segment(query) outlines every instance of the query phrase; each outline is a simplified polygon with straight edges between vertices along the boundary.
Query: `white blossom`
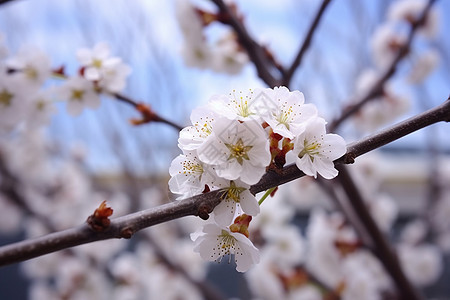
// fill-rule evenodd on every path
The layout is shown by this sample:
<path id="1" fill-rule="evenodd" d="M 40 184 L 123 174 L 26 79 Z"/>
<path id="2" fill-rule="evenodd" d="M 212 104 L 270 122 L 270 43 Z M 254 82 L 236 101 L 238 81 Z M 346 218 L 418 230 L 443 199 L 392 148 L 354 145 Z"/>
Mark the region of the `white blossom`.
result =
<path id="1" fill-rule="evenodd" d="M 182 31 L 184 39 L 189 46 L 193 45 L 197 45 L 203 43 L 204 39 L 203 32 L 203 24 L 199 14 L 196 10 L 196 8 L 192 5 L 191 1 L 185 0 L 177 0 L 175 8 L 176 10 L 176 17 Z"/>
<path id="2" fill-rule="evenodd" d="M 438 279 L 442 272 L 443 263 L 442 260 L 442 254 L 436 246 L 429 244 L 415 246 L 404 244 L 398 245 L 398 255 L 402 266 L 406 274 L 412 282 L 414 284 L 423 287 L 434 283 Z"/>
<path id="3" fill-rule="evenodd" d="M 407 244 L 412 245 L 416 245 L 423 241 L 424 240 L 429 229 L 427 225 L 423 220 L 417 219 L 408 223 L 403 229 L 401 233 L 400 238 L 401 242 Z"/>
<path id="4" fill-rule="evenodd" d="M 214 121 L 218 118 L 217 114 L 210 109 L 203 107 L 198 107 L 192 111 L 190 118 L 192 125 L 184 128 L 180 131 L 179 136 L 178 143 L 178 147 L 183 150 L 191 150 L 198 149 L 212 132 L 212 128 Z"/>
<path id="5" fill-rule="evenodd" d="M 307 175 L 317 177 L 318 172 L 323 178 L 330 179 L 336 177 L 338 172 L 334 167 L 333 161 L 346 153 L 346 144 L 343 138 L 335 134 L 326 134 L 325 120 L 321 118 L 317 118 L 308 123 L 304 132 L 297 137 L 294 141 L 294 146 L 293 153 L 298 157 L 296 162 L 297 167 Z"/>
<path id="6" fill-rule="evenodd" d="M 257 93 L 259 101 L 270 103 L 269 110 L 263 115 L 263 119 L 269 124 L 274 132 L 287 138 L 292 139 L 304 132 L 307 121 L 316 116 L 317 116 L 317 108 L 312 104 L 305 104 L 303 94 L 298 91 L 294 91 L 290 92 L 286 87 L 282 86 L 271 89 L 258 90 Z"/>
<path id="7" fill-rule="evenodd" d="M 408 77 L 408 81 L 413 84 L 419 84 L 425 80 L 432 72 L 438 65 L 440 61 L 440 57 L 439 53 L 435 50 L 429 50 L 424 53 L 419 55 L 419 57 L 415 60 L 409 75 Z"/>
<path id="8" fill-rule="evenodd" d="M 273 272 L 273 267 L 270 261 L 264 260 L 264 256 L 262 256 L 262 261 L 247 272 L 245 274 L 249 287 L 254 295 L 258 297 L 257 299 L 264 299 L 268 300 L 275 299 L 285 299 L 285 291 L 282 283 L 279 278 L 275 272 Z"/>
<path id="9" fill-rule="evenodd" d="M 0 218 L 0 233 L 5 234 L 13 233 L 17 233 L 21 229 L 23 213 L 19 207 L 11 201 L 13 199 L 7 199 L 4 195 L 0 194 L 0 213 L 1 211 Z"/>
<path id="10" fill-rule="evenodd" d="M 198 149 L 198 155 L 200 160 L 205 163 L 215 166 L 215 170 L 218 176 L 230 180 L 234 180 L 239 179 L 248 184 L 253 184 L 257 183 L 265 172 L 265 168 L 270 164 L 271 157 L 267 135 L 257 121 L 249 121 L 242 123 L 237 120 L 233 121 L 223 118 L 215 121 L 212 129 L 212 133 L 202 145 Z"/>
<path id="11" fill-rule="evenodd" d="M 0 130 L 4 129 L 9 131 L 24 120 L 30 105 L 30 99 L 29 95 L 33 92 L 34 88 L 30 85 L 28 85 L 20 78 L 7 75 L 5 71 L 0 67 Z"/>
<path id="12" fill-rule="evenodd" d="M 264 235 L 266 244 L 262 251 L 262 255 L 269 256 L 271 261 L 273 261 L 275 265 L 277 265 L 279 269 L 287 271 L 293 267 L 300 265 L 305 259 L 305 243 L 302 236 L 297 227 L 290 225 L 285 225 L 283 226 L 273 226 L 266 229 Z"/>
<path id="13" fill-rule="evenodd" d="M 126 64 L 121 61 L 117 61 L 113 64 L 106 65 L 103 69 L 102 76 L 101 80 L 98 82 L 98 86 L 109 92 L 114 93 L 119 93 L 125 88 L 126 84 L 126 80 L 127 76 L 131 74 L 131 70 L 130 66 Z"/>
<path id="14" fill-rule="evenodd" d="M 42 90 L 34 94 L 30 99 L 30 108 L 28 113 L 26 122 L 28 127 L 31 129 L 41 126 L 49 124 L 51 119 L 52 115 L 56 113 L 56 108 L 52 99 L 52 91 L 48 90 Z"/>
<path id="15" fill-rule="evenodd" d="M 339 284 L 342 276 L 341 263 L 341 256 L 335 245 L 335 243 L 337 236 L 336 224 L 332 222 L 323 210 L 319 209 L 316 209 L 312 211 L 306 234 L 308 245 L 308 249 L 306 263 L 306 267 L 312 274 L 316 276 L 328 286 L 335 287 Z"/>
<path id="16" fill-rule="evenodd" d="M 323 300 L 324 298 L 321 293 L 319 289 L 313 285 L 309 284 L 305 285 L 302 285 L 299 287 L 289 292 L 289 294 L 287 298 L 289 300 Z"/>
<path id="17" fill-rule="evenodd" d="M 428 2 L 424 0 L 398 0 L 393 2 L 390 6 L 387 14 L 388 20 L 393 21 L 413 22 L 417 21 L 423 12 Z M 430 38 L 435 37 L 437 33 L 439 28 L 440 16 L 438 11 L 432 6 L 429 11 L 427 16 L 426 16 L 424 24 L 419 27 L 418 31 L 426 37 Z"/>
<path id="18" fill-rule="evenodd" d="M 360 131 L 366 131 L 371 132 L 388 123 L 393 121 L 398 117 L 407 112 L 410 106 L 410 98 L 404 94 L 398 94 L 394 91 L 394 87 L 391 83 L 386 83 L 383 88 L 384 88 L 383 96 L 373 99 L 368 103 L 354 116 L 353 120 L 356 124 L 356 128 Z M 380 75 L 375 70 L 367 70 L 361 74 L 357 80 L 356 89 L 356 93 L 359 95 L 364 95 L 377 81 Z"/>
<path id="19" fill-rule="evenodd" d="M 388 232 L 391 228 L 398 214 L 398 208 L 396 204 L 391 197 L 385 194 L 380 194 L 374 199 L 369 204 L 370 212 L 374 219 L 377 224 L 383 231 Z"/>
<path id="20" fill-rule="evenodd" d="M 7 57 L 8 53 L 9 53 L 8 49 L 4 43 L 4 34 L 0 33 L 0 60 L 1 60 Z"/>
<path id="21" fill-rule="evenodd" d="M 100 100 L 99 96 L 95 90 L 92 82 L 81 77 L 71 77 L 59 88 L 58 93 L 61 99 L 67 101 L 67 110 L 71 115 L 75 116 L 79 115 L 85 106 L 95 109 L 100 105 Z"/>
<path id="22" fill-rule="evenodd" d="M 182 199 L 199 194 L 205 189 L 205 185 L 212 187 L 213 183 L 215 182 L 217 177 L 213 168 L 201 162 L 197 157 L 194 150 L 192 151 L 185 151 L 185 154 L 180 155 L 173 160 L 169 169 L 169 171 L 171 178 L 169 181 L 169 187 L 172 193 L 181 194 L 181 196 L 177 199 Z"/>
<path id="23" fill-rule="evenodd" d="M 80 63 L 84 68 L 84 77 L 89 80 L 94 81 L 100 80 L 102 76 L 102 69 L 109 65 L 109 66 L 117 63 L 118 58 L 110 58 L 110 51 L 109 46 L 106 42 L 102 42 L 95 45 L 93 49 L 86 48 L 82 48 L 77 51 L 77 58 Z"/>
<path id="24" fill-rule="evenodd" d="M 238 180 L 233 181 L 221 180 L 217 184 L 222 190 L 221 201 L 213 210 L 214 219 L 218 225 L 224 227 L 230 225 L 233 221 L 238 208 L 240 208 L 246 215 L 255 216 L 260 212 L 260 208 L 258 202 L 253 194 L 249 190 L 250 186 Z"/>
<path id="25" fill-rule="evenodd" d="M 253 244 L 244 234 L 229 231 L 229 229 L 220 227 L 215 224 L 205 224 L 203 228 L 203 233 L 197 233 L 191 234 L 191 239 L 195 242 L 194 251 L 198 252 L 202 258 L 208 261 L 215 261 L 220 262 L 224 256 L 229 255 L 229 259 L 231 260 L 231 255 L 234 255 L 234 260 L 236 263 L 236 270 L 240 272 L 245 272 L 253 265 L 258 263 L 260 259 L 259 252 L 257 248 Z"/>
<path id="26" fill-rule="evenodd" d="M 345 256 L 342 262 L 343 279 L 345 282 L 344 298 L 349 300 L 354 299 L 377 299 L 382 291 L 392 290 L 393 284 L 391 279 L 378 259 L 373 254 L 366 250 L 358 250 Z"/>
<path id="27" fill-rule="evenodd" d="M 125 87 L 126 83 L 126 78 L 131 72 L 131 68 L 126 64 L 122 62 L 121 58 L 117 57 L 111 57 L 109 46 L 106 42 L 102 42 L 95 45 L 93 49 L 86 48 L 82 48 L 77 51 L 77 58 L 84 68 L 83 76 L 88 80 L 97 82 L 99 87 L 105 89 L 106 91 L 114 93 L 122 91 Z"/>
<path id="28" fill-rule="evenodd" d="M 51 65 L 49 57 L 43 52 L 41 50 L 29 47 L 24 47 L 15 56 L 8 59 L 6 63 L 7 67 L 14 71 L 11 75 L 19 78 L 24 81 L 24 84 L 28 84 L 32 85 L 37 88 L 38 88 L 50 77 L 51 73 Z"/>
<path id="29" fill-rule="evenodd" d="M 378 27 L 372 36 L 370 43 L 372 51 L 373 59 L 378 69 L 383 70 L 387 68 L 393 61 L 398 54 L 399 49 L 406 43 L 406 37 L 404 34 L 397 32 L 392 24 L 388 23 Z"/>
<path id="30" fill-rule="evenodd" d="M 197 44 L 184 44 L 181 52 L 184 62 L 188 67 L 192 67 L 201 69 L 205 69 L 210 68 L 214 61 L 214 55 L 213 51 L 209 45 L 204 42 Z"/>
<path id="31" fill-rule="evenodd" d="M 258 103 L 258 95 L 251 89 L 246 95 L 241 91 L 232 90 L 228 95 L 216 95 L 211 98 L 208 104 L 208 107 L 217 114 L 231 120 L 247 121 L 250 120 L 260 120 L 260 113 L 261 109 Z"/>
<path id="32" fill-rule="evenodd" d="M 237 42 L 237 38 L 234 33 L 225 35 L 218 41 L 213 49 L 213 70 L 229 74 L 238 74 L 248 62 L 249 60 L 247 53 L 241 47 Z"/>

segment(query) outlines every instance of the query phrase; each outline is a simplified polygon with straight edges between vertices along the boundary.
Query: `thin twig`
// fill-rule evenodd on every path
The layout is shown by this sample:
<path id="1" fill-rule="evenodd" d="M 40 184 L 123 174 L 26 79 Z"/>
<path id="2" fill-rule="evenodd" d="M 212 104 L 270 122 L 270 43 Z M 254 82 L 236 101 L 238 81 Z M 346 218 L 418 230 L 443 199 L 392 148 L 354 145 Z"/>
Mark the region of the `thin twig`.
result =
<path id="1" fill-rule="evenodd" d="M 170 126 L 179 131 L 180 131 L 184 128 L 162 117 L 152 110 L 150 108 L 147 104 L 139 103 L 128 97 L 124 95 L 117 93 L 115 93 L 111 95 L 116 98 L 116 99 L 132 106 L 142 113 L 143 120 L 141 121 L 136 121 L 139 122 L 145 123 L 150 122 L 158 122 L 166 124 Z"/>
<path id="2" fill-rule="evenodd" d="M 131 214 L 111 220 L 111 224 L 105 231 L 95 232 L 86 224 L 67 230 L 50 234 L 45 236 L 0 247 L 0 266 L 14 263 L 75 246 L 96 241 L 114 238 L 131 238 L 134 233 L 145 228 L 158 224 L 190 215 L 196 215 L 204 219 L 208 218 L 208 214 L 220 203 L 219 191 L 213 191 L 183 200 L 170 203 L 153 208 Z M 359 156 L 420 129 L 435 123 L 443 121 L 450 122 L 450 98 L 441 105 L 409 119 L 379 133 L 361 140 L 348 146 L 347 154 L 335 161 L 335 165 L 353 163 L 355 158 Z M 294 164 L 286 167 L 279 173 L 267 172 L 259 182 L 251 187 L 250 191 L 254 194 L 305 176 Z"/>
<path id="3" fill-rule="evenodd" d="M 295 72 L 300 65 L 303 57 L 310 45 L 314 34 L 322 17 L 324 12 L 331 0 L 323 0 L 323 1 L 308 31 L 296 57 L 295 58 L 290 67 L 286 72 L 282 80 L 284 86 L 289 86 L 290 83 Z"/>
<path id="4" fill-rule="evenodd" d="M 429 11 L 436 0 L 429 0 L 421 15 L 416 22 L 412 24 L 407 40 L 403 46 L 399 50 L 395 58 L 390 65 L 383 74 L 368 91 L 367 93 L 360 98 L 353 100 L 354 104 L 350 105 L 344 110 L 340 116 L 330 123 L 329 128 L 328 126 L 330 132 L 335 132 L 341 123 L 361 109 L 367 102 L 383 94 L 383 88 L 388 79 L 390 79 L 395 73 L 399 64 L 405 56 L 409 53 L 410 47 L 415 36 L 415 34 L 419 27 L 422 26 L 425 21 Z"/>

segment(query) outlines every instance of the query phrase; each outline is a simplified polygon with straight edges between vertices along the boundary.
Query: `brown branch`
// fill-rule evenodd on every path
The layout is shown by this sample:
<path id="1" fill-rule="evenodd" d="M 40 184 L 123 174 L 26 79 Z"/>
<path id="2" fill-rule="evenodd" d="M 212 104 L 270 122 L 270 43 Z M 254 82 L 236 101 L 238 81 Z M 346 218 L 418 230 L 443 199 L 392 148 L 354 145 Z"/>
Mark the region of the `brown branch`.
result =
<path id="1" fill-rule="evenodd" d="M 355 103 L 347 107 L 338 118 L 331 122 L 328 128 L 330 132 L 335 132 L 341 123 L 361 109 L 366 103 L 375 98 L 382 95 L 385 83 L 394 75 L 400 62 L 406 57 L 410 50 L 410 47 L 415 36 L 415 34 L 419 27 L 423 25 L 425 21 L 429 11 L 436 0 L 429 0 L 429 1 L 419 18 L 412 25 L 409 32 L 407 40 L 403 46 L 399 50 L 396 56 L 390 65 L 383 74 L 366 94 L 360 98 L 354 100 Z"/>
<path id="2" fill-rule="evenodd" d="M 213 191 L 183 200 L 148 209 L 111 220 L 110 226 L 102 232 L 95 232 L 86 224 L 74 228 L 37 238 L 0 247 L 0 266 L 10 264 L 86 243 L 113 238 L 131 238 L 134 233 L 144 228 L 190 215 L 195 215 L 207 220 L 209 214 L 220 202 L 219 191 Z M 432 124 L 443 121 L 450 122 L 450 98 L 441 105 L 400 123 L 375 135 L 368 137 L 349 145 L 347 153 L 335 161 L 335 165 L 353 163 L 355 158 L 379 147 Z M 259 182 L 251 187 L 250 191 L 254 194 L 299 178 L 305 175 L 294 165 L 289 165 L 278 173 L 268 171 Z"/>
<path id="3" fill-rule="evenodd" d="M 0 5 L 5 4 L 9 2 L 15 1 L 13 0 L 0 0 Z"/>
<path id="4" fill-rule="evenodd" d="M 160 116 L 155 112 L 147 105 L 143 103 L 139 103 L 128 97 L 118 93 L 115 93 L 111 95 L 116 98 L 116 99 L 125 103 L 132 106 L 141 113 L 142 119 L 137 120 L 133 119 L 131 120 L 132 124 L 137 125 L 153 122 L 158 122 L 166 124 L 174 128 L 179 131 L 180 131 L 184 128 Z"/>
<path id="5" fill-rule="evenodd" d="M 324 12 L 331 0 L 323 0 L 323 1 L 309 29 L 301 46 L 297 55 L 292 63 L 290 67 L 286 72 L 283 77 L 282 82 L 284 86 L 289 86 L 292 78 L 295 72 L 301 63 L 304 55 L 308 49 L 312 41 L 313 36 L 323 15 Z"/>
<path id="6" fill-rule="evenodd" d="M 402 269 L 398 258 L 385 237 L 377 225 L 369 212 L 361 194 L 348 171 L 346 166 L 341 165 L 336 167 L 339 171 L 339 176 L 334 180 L 340 183 L 359 219 L 368 233 L 373 242 L 370 248 L 383 265 L 397 286 L 398 292 L 403 300 L 413 300 L 422 299 L 422 297 L 409 281 Z"/>
<path id="7" fill-rule="evenodd" d="M 227 17 L 225 22 L 233 28 L 237 35 L 241 45 L 245 48 L 250 59 L 256 67 L 258 75 L 262 80 L 272 88 L 279 85 L 279 81 L 273 76 L 269 70 L 270 60 L 268 60 L 266 54 L 266 50 L 262 47 L 252 38 L 243 24 L 223 0 L 212 0 L 220 10 L 220 13 Z"/>

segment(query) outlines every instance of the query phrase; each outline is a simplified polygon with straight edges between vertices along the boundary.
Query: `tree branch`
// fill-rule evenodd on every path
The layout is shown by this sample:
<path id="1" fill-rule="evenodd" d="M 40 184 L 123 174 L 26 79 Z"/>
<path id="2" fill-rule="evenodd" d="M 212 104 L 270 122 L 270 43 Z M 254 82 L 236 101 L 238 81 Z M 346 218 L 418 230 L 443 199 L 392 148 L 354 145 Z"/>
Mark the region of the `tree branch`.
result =
<path id="1" fill-rule="evenodd" d="M 139 103 L 128 97 L 124 95 L 117 93 L 113 93 L 115 94 L 110 94 L 118 100 L 128 104 L 132 106 L 142 114 L 142 120 L 131 120 L 132 123 L 136 125 L 152 122 L 158 122 L 166 124 L 170 126 L 179 131 L 180 131 L 184 128 L 160 116 L 155 112 L 147 105 L 142 103 Z"/>
<path id="2" fill-rule="evenodd" d="M 111 220 L 111 224 L 103 231 L 95 232 L 86 224 L 67 230 L 50 234 L 45 236 L 0 247 L 0 266 L 14 263 L 75 246 L 96 241 L 114 238 L 131 238 L 134 233 L 144 228 L 190 215 L 195 215 L 207 220 L 209 214 L 220 201 L 220 191 L 213 191 L 183 200 L 170 203 L 131 214 Z M 335 165 L 353 163 L 355 158 L 395 140 L 432 124 L 443 121 L 450 122 L 450 98 L 441 105 L 409 119 L 379 133 L 368 137 L 349 145 L 347 153 L 335 161 Z M 285 183 L 305 175 L 294 164 L 285 167 L 280 173 L 267 172 L 259 182 L 251 187 L 250 191 L 254 194 Z"/>
<path id="3" fill-rule="evenodd" d="M 388 241 L 378 227 L 368 210 L 362 196 L 348 171 L 346 166 L 341 165 L 336 168 L 339 170 L 339 176 L 334 180 L 338 181 L 345 192 L 349 200 L 359 219 L 364 226 L 373 242 L 371 246 L 372 251 L 379 259 L 395 283 L 403 300 L 415 300 L 422 299 L 422 297 L 409 281 L 402 269 L 399 261 L 395 253 L 391 248 Z"/>
<path id="4" fill-rule="evenodd" d="M 341 123 L 361 109 L 366 103 L 374 98 L 383 94 L 383 88 L 385 83 L 394 75 L 401 60 L 408 54 L 417 29 L 422 26 L 425 21 L 429 11 L 436 0 L 429 0 L 421 15 L 417 21 L 412 24 L 406 43 L 400 48 L 395 58 L 392 62 L 387 70 L 383 74 L 375 83 L 372 87 L 363 97 L 354 100 L 354 104 L 350 105 L 344 110 L 340 116 L 330 123 L 329 128 L 328 126 L 330 132 L 335 132 Z"/>
<path id="5" fill-rule="evenodd" d="M 225 1 L 219 0 L 212 0 L 216 5 L 219 9 L 222 14 L 228 17 L 226 21 L 234 30 L 237 35 L 239 40 L 241 44 L 247 51 L 249 57 L 255 66 L 257 70 L 258 76 L 267 84 L 272 88 L 279 85 L 279 81 L 273 76 L 269 70 L 269 61 L 266 56 L 265 49 L 258 44 L 250 35 L 243 24 L 224 2 Z"/>
<path id="6" fill-rule="evenodd" d="M 310 45 L 314 34 L 322 17 L 324 12 L 331 0 L 323 0 L 323 1 L 310 27 L 301 46 L 297 55 L 289 68 L 284 75 L 282 82 L 284 86 L 289 86 L 292 78 L 296 70 L 301 63 L 303 57 Z"/>

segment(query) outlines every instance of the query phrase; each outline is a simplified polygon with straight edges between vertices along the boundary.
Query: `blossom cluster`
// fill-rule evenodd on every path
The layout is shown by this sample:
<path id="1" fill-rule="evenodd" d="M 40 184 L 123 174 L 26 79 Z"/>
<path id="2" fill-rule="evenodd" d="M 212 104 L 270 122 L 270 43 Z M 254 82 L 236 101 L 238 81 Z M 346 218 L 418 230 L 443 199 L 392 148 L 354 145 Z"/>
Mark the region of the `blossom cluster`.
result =
<path id="1" fill-rule="evenodd" d="M 1 45 L 2 40 L 0 37 L 0 131 L 9 131 L 24 123 L 27 129 L 33 129 L 49 124 L 52 114 L 56 112 L 55 101 L 66 101 L 68 112 L 73 116 L 80 114 L 85 107 L 96 108 L 100 105 L 100 93 L 117 93 L 125 88 L 126 78 L 130 73 L 130 67 L 122 62 L 120 58 L 111 56 L 109 46 L 104 43 L 99 43 L 92 49 L 83 48 L 77 51 L 77 58 L 80 63 L 78 74 L 74 76 L 65 75 L 64 67 L 52 68 L 50 59 L 43 51 L 30 47 L 21 48 L 16 54 L 8 56 L 7 48 Z M 55 78 L 63 80 L 55 84 Z"/>
<path id="2" fill-rule="evenodd" d="M 183 45 L 181 53 L 187 66 L 203 69 L 209 68 L 217 72 L 232 74 L 238 74 L 249 61 L 247 54 L 238 42 L 236 34 L 230 30 L 226 30 L 214 43 L 209 43 L 204 31 L 205 28 L 214 22 L 222 22 L 220 14 L 209 12 L 196 7 L 189 1 L 182 0 L 178 0 L 176 8 L 177 19 L 183 35 Z"/>
<path id="3" fill-rule="evenodd" d="M 260 207 L 255 197 L 250 191 L 250 187 L 258 182 L 265 173 L 267 168 L 281 168 L 287 159 L 293 159 L 299 169 L 307 175 L 317 177 L 317 173 L 328 179 L 334 178 L 338 173 L 332 162 L 346 153 L 346 144 L 342 137 L 335 134 L 326 134 L 326 121 L 319 116 L 316 107 L 312 104 L 306 104 L 302 93 L 298 91 L 290 91 L 285 87 L 251 90 L 246 94 L 234 90 L 227 95 L 213 96 L 207 105 L 195 109 L 191 116 L 192 125 L 185 128 L 180 132 L 178 144 L 183 153 L 174 159 L 169 170 L 171 177 L 169 184 L 171 192 L 180 195 L 178 199 L 182 199 L 199 194 L 205 191 L 220 190 L 221 202 L 214 209 L 212 213 L 215 224 L 208 224 L 204 229 L 203 235 L 194 235 L 197 244 L 196 248 L 205 259 L 216 260 L 226 254 L 235 254 L 238 271 L 246 271 L 252 264 L 243 264 L 239 255 L 243 255 L 253 263 L 258 262 L 257 249 L 244 243 L 240 234 L 247 231 L 251 217 L 260 213 Z M 289 151 L 292 158 L 287 157 Z"/>

